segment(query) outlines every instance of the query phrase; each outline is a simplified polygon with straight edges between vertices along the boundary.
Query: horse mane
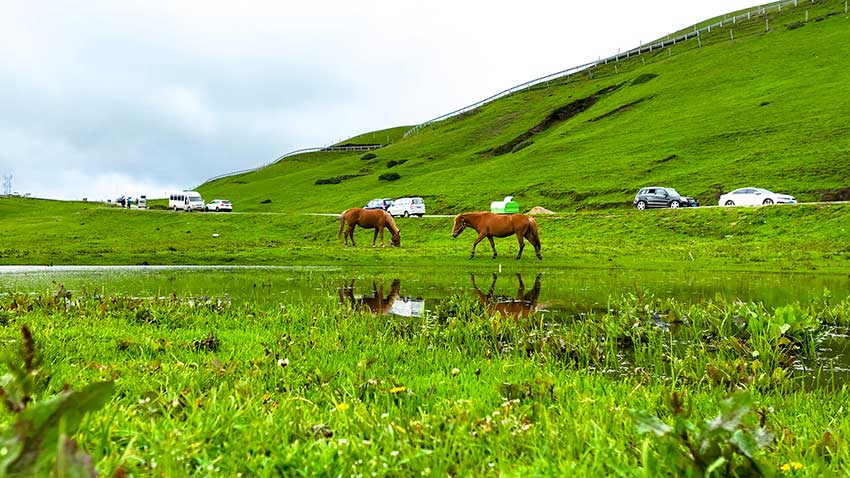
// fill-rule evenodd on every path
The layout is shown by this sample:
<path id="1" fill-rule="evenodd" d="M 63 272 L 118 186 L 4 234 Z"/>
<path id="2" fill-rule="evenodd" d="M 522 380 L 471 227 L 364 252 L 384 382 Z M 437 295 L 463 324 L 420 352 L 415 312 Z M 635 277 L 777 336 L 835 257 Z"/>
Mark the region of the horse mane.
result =
<path id="1" fill-rule="evenodd" d="M 388 224 L 391 230 L 394 234 L 399 232 L 399 230 L 394 220 L 393 216 L 385 211 L 383 212 L 385 212 Z"/>

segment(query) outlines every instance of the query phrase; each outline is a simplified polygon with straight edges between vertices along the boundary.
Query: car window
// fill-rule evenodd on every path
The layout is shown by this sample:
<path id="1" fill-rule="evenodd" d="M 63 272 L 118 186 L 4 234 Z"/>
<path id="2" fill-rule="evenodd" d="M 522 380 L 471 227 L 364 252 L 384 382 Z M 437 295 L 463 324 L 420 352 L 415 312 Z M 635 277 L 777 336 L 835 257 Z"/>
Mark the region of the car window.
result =
<path id="1" fill-rule="evenodd" d="M 746 194 L 747 189 L 740 189 L 733 191 L 732 195 L 733 194 Z"/>
<path id="2" fill-rule="evenodd" d="M 656 194 L 656 190 L 653 188 L 651 188 L 646 190 L 646 194 Z"/>

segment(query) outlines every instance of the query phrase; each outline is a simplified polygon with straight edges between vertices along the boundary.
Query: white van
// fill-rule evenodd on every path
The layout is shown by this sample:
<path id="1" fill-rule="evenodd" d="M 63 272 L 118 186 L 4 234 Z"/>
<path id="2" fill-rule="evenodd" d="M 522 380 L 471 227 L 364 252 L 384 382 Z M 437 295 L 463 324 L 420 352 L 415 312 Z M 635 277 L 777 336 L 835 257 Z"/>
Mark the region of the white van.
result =
<path id="1" fill-rule="evenodd" d="M 170 194 L 168 207 L 175 211 L 182 210 L 188 212 L 195 210 L 202 211 L 205 209 L 205 204 L 203 199 L 199 193 L 195 191 L 183 191 L 176 193 Z"/>
<path id="2" fill-rule="evenodd" d="M 391 206 L 386 210 L 393 216 L 405 216 L 403 217 L 416 216 L 423 217 L 426 213 L 424 200 L 420 197 L 406 197 L 394 200 Z"/>

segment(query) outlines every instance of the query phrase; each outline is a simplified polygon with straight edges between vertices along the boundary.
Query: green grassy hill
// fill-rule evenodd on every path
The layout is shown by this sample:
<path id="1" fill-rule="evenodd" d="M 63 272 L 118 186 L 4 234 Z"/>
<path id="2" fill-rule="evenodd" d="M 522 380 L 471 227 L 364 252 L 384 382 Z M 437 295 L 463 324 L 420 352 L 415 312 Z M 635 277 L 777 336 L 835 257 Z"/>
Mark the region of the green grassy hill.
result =
<path id="1" fill-rule="evenodd" d="M 298 211 L 335 212 L 365 203 L 373 197 L 425 196 L 430 212 L 452 213 L 463 210 L 486 209 L 491 201 L 512 193 L 526 209 L 538 205 L 560 211 L 628 207 L 637 189 L 649 185 L 666 185 L 698 198 L 702 204 L 714 203 L 719 194 L 742 186 L 757 186 L 795 195 L 803 201 L 844 199 L 850 191 L 850 126 L 847 120 L 850 108 L 845 91 L 850 75 L 845 62 L 850 56 L 850 25 L 843 1 L 821 0 L 767 15 L 768 32 L 762 15 L 663 50 L 598 67 L 569 79 L 547 84 L 497 100 L 471 112 L 435 124 L 402 139 L 403 128 L 390 129 L 395 142 L 375 152 L 375 159 L 363 160 L 363 153 L 314 153 L 293 157 L 260 171 L 210 182 L 198 188 L 205 197 L 228 197 L 240 211 Z M 393 182 L 378 179 L 384 173 L 396 173 L 401 177 Z M 339 184 L 315 184 L 318 179 L 343 178 Z M 372 143 L 369 133 L 352 142 Z"/>

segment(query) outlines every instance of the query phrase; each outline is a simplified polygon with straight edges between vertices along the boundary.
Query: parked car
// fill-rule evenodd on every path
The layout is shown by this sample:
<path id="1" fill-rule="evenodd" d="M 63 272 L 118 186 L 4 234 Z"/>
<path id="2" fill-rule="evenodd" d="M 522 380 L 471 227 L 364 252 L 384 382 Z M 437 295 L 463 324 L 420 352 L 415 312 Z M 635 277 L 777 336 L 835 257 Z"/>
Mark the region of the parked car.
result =
<path id="1" fill-rule="evenodd" d="M 796 204 L 795 197 L 788 195 L 778 194 L 762 188 L 740 188 L 728 193 L 721 195 L 719 199 L 719 205 L 723 206 L 758 205 L 789 204 Z"/>
<path id="2" fill-rule="evenodd" d="M 368 202 L 364 207 L 364 209 L 381 209 L 386 210 L 393 204 L 393 200 L 389 198 L 385 198 L 381 199 L 374 199 Z"/>
<path id="3" fill-rule="evenodd" d="M 184 190 L 180 192 L 174 193 L 169 195 L 169 201 L 168 208 L 176 211 L 181 210 L 189 212 L 195 210 L 204 210 L 206 206 L 200 194 L 195 191 Z"/>
<path id="4" fill-rule="evenodd" d="M 141 195 L 138 200 L 137 205 L 138 209 L 147 209 L 147 200 L 146 195 Z"/>
<path id="5" fill-rule="evenodd" d="M 221 199 L 214 199 L 206 205 L 206 211 L 213 211 L 218 212 L 222 211 L 231 212 L 232 210 L 232 204 L 230 201 Z"/>
<path id="6" fill-rule="evenodd" d="M 403 217 L 416 216 L 423 217 L 425 214 L 425 205 L 424 200 L 420 197 L 404 197 L 392 201 L 391 205 L 386 210 L 393 216 L 405 216 Z"/>
<path id="7" fill-rule="evenodd" d="M 640 190 L 635 197 L 633 203 L 634 207 L 639 210 L 643 210 L 649 208 L 659 208 L 698 207 L 698 202 L 694 197 L 681 196 L 674 188 L 660 187 L 648 187 Z"/>

